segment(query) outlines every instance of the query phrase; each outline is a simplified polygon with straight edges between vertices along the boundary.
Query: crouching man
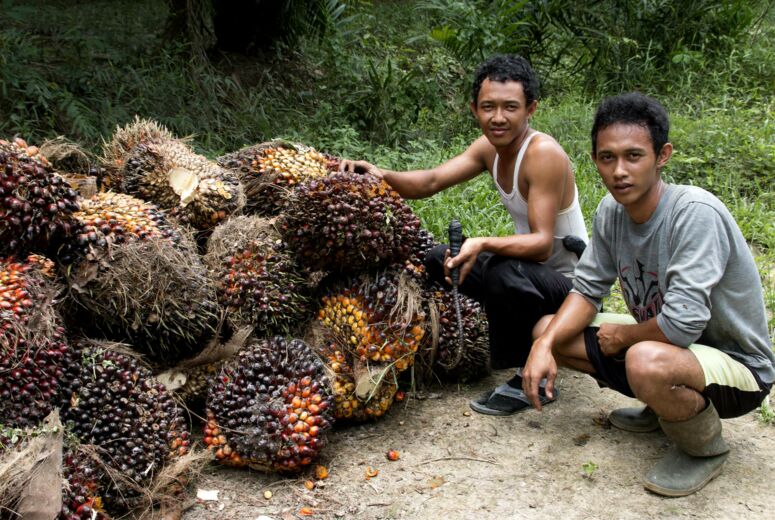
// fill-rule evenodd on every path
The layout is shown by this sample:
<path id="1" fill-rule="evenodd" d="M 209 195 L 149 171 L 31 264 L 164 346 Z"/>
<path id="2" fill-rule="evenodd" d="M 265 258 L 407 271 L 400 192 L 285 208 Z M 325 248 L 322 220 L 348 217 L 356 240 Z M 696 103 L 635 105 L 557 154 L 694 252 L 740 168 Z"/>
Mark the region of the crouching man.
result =
<path id="1" fill-rule="evenodd" d="M 664 496 L 683 496 L 696 492 L 720 472 L 730 450 L 722 438 L 720 418 L 738 417 L 756 408 L 768 394 L 775 376 L 761 283 L 755 262 L 739 229 L 726 207 L 713 195 L 697 187 L 666 184 L 659 173 L 672 154 L 667 113 L 656 100 L 635 92 L 605 99 L 598 108 L 592 130 L 592 158 L 610 194 L 601 201 L 594 219 L 592 240 L 576 267 L 572 292 L 555 315 L 543 318 L 534 329 L 535 339 L 523 372 L 523 389 L 533 405 L 540 410 L 539 381 L 546 376 L 546 393 L 551 399 L 558 365 L 589 373 L 602 384 L 645 403 L 646 408 L 614 410 L 609 418 L 614 426 L 631 431 L 650 431 L 661 427 L 675 445 L 644 477 L 645 488 Z M 596 314 L 617 277 L 632 317 Z"/>

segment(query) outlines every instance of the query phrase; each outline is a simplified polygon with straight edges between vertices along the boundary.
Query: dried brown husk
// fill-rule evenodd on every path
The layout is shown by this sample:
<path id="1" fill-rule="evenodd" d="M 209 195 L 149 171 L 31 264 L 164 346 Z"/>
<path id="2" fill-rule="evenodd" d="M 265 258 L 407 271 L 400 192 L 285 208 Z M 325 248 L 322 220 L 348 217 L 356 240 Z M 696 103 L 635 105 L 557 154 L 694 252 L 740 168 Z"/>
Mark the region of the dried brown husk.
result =
<path id="1" fill-rule="evenodd" d="M 67 307 L 71 312 L 71 323 L 87 330 L 94 329 L 110 339 L 128 342 L 154 362 L 166 366 L 171 366 L 198 353 L 214 333 L 220 318 L 215 301 L 215 290 L 190 238 L 183 235 L 177 245 L 166 239 L 153 237 L 143 241 L 134 241 L 118 245 L 110 244 L 106 248 L 93 252 L 92 256 L 70 272 L 68 278 L 70 289 Z"/>
<path id="2" fill-rule="evenodd" d="M 7 439 L 8 445 L 0 445 L 0 517 L 5 518 L 8 512 L 10 517 L 37 518 L 54 518 L 61 510 L 63 431 L 58 412 L 54 410 L 39 426 L 22 430 L 4 430 L 0 425 L 0 440 L 10 434 L 12 439 Z"/>

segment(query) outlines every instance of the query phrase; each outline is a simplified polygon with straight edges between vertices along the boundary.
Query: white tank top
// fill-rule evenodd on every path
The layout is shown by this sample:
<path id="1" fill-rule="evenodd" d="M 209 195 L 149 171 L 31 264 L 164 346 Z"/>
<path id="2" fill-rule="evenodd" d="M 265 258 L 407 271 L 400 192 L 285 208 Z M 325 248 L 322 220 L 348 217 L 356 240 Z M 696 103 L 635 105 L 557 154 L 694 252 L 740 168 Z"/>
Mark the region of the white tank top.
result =
<path id="1" fill-rule="evenodd" d="M 561 239 L 567 235 L 576 235 L 587 243 L 588 237 L 583 216 L 578 200 L 578 191 L 574 182 L 574 197 L 570 206 L 558 212 L 553 235 L 554 236 L 552 253 L 549 259 L 542 263 L 571 278 L 578 259 L 575 254 L 565 249 Z M 533 132 L 524 141 L 518 153 L 514 169 L 512 191 L 507 194 L 500 186 L 497 179 L 498 155 L 495 156 L 492 173 L 494 183 L 499 193 L 501 200 L 511 216 L 515 226 L 515 234 L 527 234 L 531 232 L 528 220 L 528 206 L 527 202 L 519 191 L 518 184 L 520 166 L 526 150 L 533 137 L 539 134 L 539 132 Z"/>

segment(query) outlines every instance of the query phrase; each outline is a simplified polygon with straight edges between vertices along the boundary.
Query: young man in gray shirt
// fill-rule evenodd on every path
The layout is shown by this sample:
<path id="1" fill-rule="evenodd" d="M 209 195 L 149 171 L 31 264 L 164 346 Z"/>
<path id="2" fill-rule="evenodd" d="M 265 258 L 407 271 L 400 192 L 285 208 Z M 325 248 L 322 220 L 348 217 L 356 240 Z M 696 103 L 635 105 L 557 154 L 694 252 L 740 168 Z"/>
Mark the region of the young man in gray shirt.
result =
<path id="1" fill-rule="evenodd" d="M 614 410 L 609 418 L 614 426 L 631 431 L 650 431 L 661 427 L 676 446 L 643 478 L 646 489 L 667 496 L 683 496 L 696 492 L 720 472 L 729 450 L 721 435 L 721 418 L 736 417 L 755 409 L 768 394 L 775 377 L 762 288 L 756 265 L 738 226 L 722 202 L 701 188 L 666 184 L 659 173 L 672 154 L 667 113 L 656 100 L 635 92 L 605 99 L 598 108 L 592 130 L 592 158 L 610 194 L 601 201 L 594 220 L 592 239 L 576 268 L 573 289 L 555 316 L 544 317 L 534 328 L 535 339 L 523 372 L 523 390 L 536 408 L 540 410 L 539 381 L 546 376 L 546 395 L 552 397 L 558 364 L 589 373 L 602 384 L 644 402 L 647 408 Z M 632 317 L 597 314 L 602 300 L 617 277 Z"/>

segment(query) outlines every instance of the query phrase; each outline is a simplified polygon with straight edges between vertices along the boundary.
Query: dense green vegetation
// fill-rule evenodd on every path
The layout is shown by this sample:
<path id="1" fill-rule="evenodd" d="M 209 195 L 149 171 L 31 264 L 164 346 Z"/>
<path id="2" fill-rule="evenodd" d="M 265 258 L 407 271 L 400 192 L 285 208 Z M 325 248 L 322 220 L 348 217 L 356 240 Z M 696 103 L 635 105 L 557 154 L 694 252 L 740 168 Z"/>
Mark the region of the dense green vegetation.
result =
<path id="1" fill-rule="evenodd" d="M 575 164 L 584 213 L 589 220 L 604 190 L 588 157 L 588 133 L 594 107 L 601 96 L 636 88 L 661 98 L 672 114 L 675 154 L 666 173 L 672 181 L 704 186 L 726 201 L 756 253 L 765 286 L 768 309 L 775 311 L 775 134 L 775 86 L 775 15 L 772 2 L 659 0 L 636 1 L 598 0 L 592 2 L 476 0 L 357 1 L 313 0 L 327 27 L 239 54 L 212 51 L 206 60 L 194 55 L 189 41 L 164 36 L 169 12 L 158 2 L 0 0 L 0 136 L 20 135 L 34 143 L 62 134 L 95 151 L 115 127 L 137 114 L 159 120 L 180 135 L 193 135 L 196 148 L 211 156 L 275 137 L 298 140 L 324 150 L 398 169 L 430 167 L 461 151 L 478 133 L 467 108 L 472 68 L 481 58 L 496 52 L 521 52 L 529 56 L 544 79 L 543 97 L 533 126 L 557 137 Z M 486 177 L 414 204 L 427 227 L 439 235 L 453 215 L 462 220 L 468 234 L 506 234 L 512 228 Z M 304 2 L 296 2 L 296 16 L 305 16 Z"/>

